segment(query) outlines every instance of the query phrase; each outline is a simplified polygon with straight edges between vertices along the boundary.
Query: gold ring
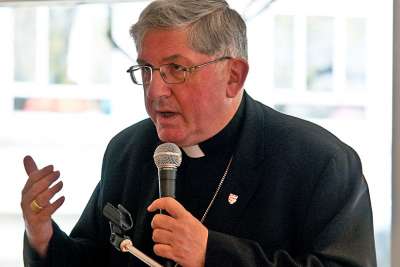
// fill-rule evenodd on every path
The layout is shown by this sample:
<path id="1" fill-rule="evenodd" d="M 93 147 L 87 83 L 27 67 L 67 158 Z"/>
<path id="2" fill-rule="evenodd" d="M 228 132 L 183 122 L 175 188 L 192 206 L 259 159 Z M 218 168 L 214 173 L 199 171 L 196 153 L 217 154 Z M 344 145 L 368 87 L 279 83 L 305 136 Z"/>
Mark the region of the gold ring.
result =
<path id="1" fill-rule="evenodd" d="M 44 207 L 40 206 L 37 202 L 36 199 L 34 200 L 30 203 L 30 207 L 32 211 L 36 213 L 40 212 L 43 208 Z"/>

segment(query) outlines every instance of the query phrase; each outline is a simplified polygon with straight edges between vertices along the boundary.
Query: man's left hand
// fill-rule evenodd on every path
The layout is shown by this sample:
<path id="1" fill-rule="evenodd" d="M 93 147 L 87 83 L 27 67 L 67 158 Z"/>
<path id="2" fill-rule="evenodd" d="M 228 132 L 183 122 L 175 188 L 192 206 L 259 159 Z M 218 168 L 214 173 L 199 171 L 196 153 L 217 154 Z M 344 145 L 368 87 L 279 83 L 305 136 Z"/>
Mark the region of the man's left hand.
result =
<path id="1" fill-rule="evenodd" d="M 147 209 L 149 212 L 153 212 L 159 209 L 166 211 L 169 215 L 163 214 L 156 214 L 151 223 L 153 230 L 152 238 L 155 244 L 153 249 L 156 255 L 173 260 L 180 265 L 186 267 L 200 267 L 204 266 L 208 235 L 208 231 L 206 227 L 189 212 L 177 201 L 169 196 L 155 200 Z"/>

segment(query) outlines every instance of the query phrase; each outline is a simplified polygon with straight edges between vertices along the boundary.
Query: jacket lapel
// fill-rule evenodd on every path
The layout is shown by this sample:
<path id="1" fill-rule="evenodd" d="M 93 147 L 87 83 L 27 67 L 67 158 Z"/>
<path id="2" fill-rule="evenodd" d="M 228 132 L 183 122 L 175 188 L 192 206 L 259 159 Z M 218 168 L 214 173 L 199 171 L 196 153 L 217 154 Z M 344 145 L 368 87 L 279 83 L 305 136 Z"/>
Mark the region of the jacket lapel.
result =
<path id="1" fill-rule="evenodd" d="M 244 95 L 246 103 L 245 110 L 245 116 L 236 151 L 233 156 L 233 160 L 229 171 L 218 195 L 205 221 L 205 225 L 212 230 L 228 233 L 232 233 L 239 222 L 250 200 L 258 187 L 260 177 L 257 168 L 264 159 L 264 120 L 263 113 L 258 103 L 252 99 L 245 93 Z M 220 218 L 224 218 L 222 222 Z"/>
<path id="2" fill-rule="evenodd" d="M 139 246 L 143 244 L 144 234 L 148 234 L 150 232 L 146 231 L 150 228 L 150 223 L 153 215 L 147 211 L 147 207 L 158 197 L 158 186 L 157 169 L 152 161 L 145 163 L 142 172 L 142 177 L 146 177 L 145 179 L 141 179 L 142 181 L 139 192 L 139 197 L 135 198 L 142 203 L 138 207 L 135 222 L 133 236 L 133 240 L 135 245 Z"/>

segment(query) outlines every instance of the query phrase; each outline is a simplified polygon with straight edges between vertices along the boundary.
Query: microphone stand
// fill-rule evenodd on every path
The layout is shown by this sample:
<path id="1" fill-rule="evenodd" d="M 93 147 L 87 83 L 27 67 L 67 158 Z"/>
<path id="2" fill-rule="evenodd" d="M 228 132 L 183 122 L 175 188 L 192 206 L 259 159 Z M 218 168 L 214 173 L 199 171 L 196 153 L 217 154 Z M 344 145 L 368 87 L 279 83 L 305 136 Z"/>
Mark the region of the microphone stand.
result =
<path id="1" fill-rule="evenodd" d="M 131 215 L 122 205 L 118 204 L 118 209 L 108 202 L 103 209 L 103 215 L 109 219 L 110 226 L 111 232 L 110 239 L 110 243 L 119 251 L 126 252 L 130 253 L 151 267 L 163 267 L 163 266 L 133 246 L 132 242 L 129 237 L 130 236 L 125 235 L 125 232 L 131 229 L 133 225 Z"/>
<path id="2" fill-rule="evenodd" d="M 120 250 L 123 252 L 128 252 L 130 253 L 141 260 L 143 262 L 147 264 L 148 266 L 153 267 L 163 267 L 163 266 L 145 254 L 135 247 L 133 245 L 131 240 L 129 239 L 124 239 L 120 244 Z"/>

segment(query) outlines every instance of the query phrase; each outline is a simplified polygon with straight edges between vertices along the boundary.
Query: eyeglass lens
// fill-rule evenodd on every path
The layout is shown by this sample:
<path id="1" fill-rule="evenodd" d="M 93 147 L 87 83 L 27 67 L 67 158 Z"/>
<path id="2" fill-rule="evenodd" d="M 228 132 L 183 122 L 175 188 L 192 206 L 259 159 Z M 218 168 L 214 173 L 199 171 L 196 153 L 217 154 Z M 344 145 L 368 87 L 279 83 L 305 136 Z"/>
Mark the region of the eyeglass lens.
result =
<path id="1" fill-rule="evenodd" d="M 152 75 L 152 71 L 151 67 L 147 66 L 141 66 L 131 70 L 131 77 L 132 79 L 135 83 L 140 85 L 147 84 L 151 81 Z"/>
<path id="2" fill-rule="evenodd" d="M 149 84 L 152 79 L 152 75 L 154 70 L 159 70 L 161 76 L 163 80 L 167 83 L 182 83 L 185 79 L 185 71 L 182 66 L 175 64 L 166 64 L 168 65 L 163 65 L 158 69 L 153 69 L 149 66 L 142 66 L 134 68 L 130 71 L 132 80 L 137 84 L 144 85 Z"/>

